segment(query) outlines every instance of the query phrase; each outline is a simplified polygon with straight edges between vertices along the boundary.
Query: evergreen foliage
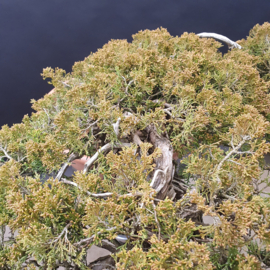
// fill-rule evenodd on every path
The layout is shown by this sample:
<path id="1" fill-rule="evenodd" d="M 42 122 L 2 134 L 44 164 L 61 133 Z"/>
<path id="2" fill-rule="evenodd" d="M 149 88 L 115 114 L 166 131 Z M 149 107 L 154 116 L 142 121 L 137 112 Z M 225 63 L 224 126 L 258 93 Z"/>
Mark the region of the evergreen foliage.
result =
<path id="1" fill-rule="evenodd" d="M 0 131 L 0 222 L 1 228 L 0 251 L 0 269 L 57 269 L 60 265 L 70 269 L 139 269 L 258 269 L 269 266 L 270 224 L 270 194 L 265 192 L 265 188 L 270 186 L 269 179 L 261 176 L 268 168 L 264 161 L 264 155 L 270 152 L 270 145 L 267 141 L 270 133 L 270 23 L 254 26 L 248 38 L 239 42 L 243 49 L 233 49 L 222 55 L 218 50 L 222 45 L 215 40 L 201 38 L 192 33 L 185 33 L 179 37 L 172 37 L 164 27 L 153 31 L 147 30 L 135 34 L 131 43 L 124 40 L 113 40 L 80 62 L 75 63 L 70 74 L 61 69 L 46 68 L 41 76 L 54 86 L 54 91 L 37 101 L 31 100 L 35 114 L 24 116 L 22 123 L 2 127 Z M 93 244 L 112 250 L 112 256 L 91 266 L 86 266 L 86 252 Z M 70 178 L 63 176 L 67 166 L 84 155 L 90 156 L 83 171 L 78 171 Z M 56 175 L 44 183 L 40 178 L 44 173 Z M 7 227 L 11 228 L 11 236 L 7 239 L 3 237 Z M 125 244 L 117 241 L 119 234 L 127 238 Z M 212 224 L 205 224 L 204 216 L 212 217 Z"/>

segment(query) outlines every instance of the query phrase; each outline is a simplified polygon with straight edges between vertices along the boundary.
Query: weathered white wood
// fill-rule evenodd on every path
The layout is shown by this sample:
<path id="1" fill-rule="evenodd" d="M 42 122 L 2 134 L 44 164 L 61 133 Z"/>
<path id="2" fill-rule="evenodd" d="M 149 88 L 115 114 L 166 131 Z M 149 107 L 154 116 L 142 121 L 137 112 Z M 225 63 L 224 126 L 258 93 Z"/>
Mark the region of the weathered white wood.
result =
<path id="1" fill-rule="evenodd" d="M 227 44 L 230 49 L 234 48 L 241 49 L 242 47 L 238 44 L 225 36 L 218 34 L 214 33 L 210 33 L 205 32 L 197 34 L 199 37 L 212 38 L 219 40 Z"/>

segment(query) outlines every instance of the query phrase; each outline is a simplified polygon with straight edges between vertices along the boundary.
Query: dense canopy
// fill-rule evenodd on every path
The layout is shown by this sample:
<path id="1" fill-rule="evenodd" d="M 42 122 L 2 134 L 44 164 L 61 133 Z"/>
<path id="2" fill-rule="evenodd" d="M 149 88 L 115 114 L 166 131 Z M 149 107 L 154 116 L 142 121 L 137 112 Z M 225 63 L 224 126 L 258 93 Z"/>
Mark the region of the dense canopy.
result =
<path id="1" fill-rule="evenodd" d="M 22 123 L 2 127 L 0 131 L 0 223 L 3 236 L 0 241 L 0 269 L 56 269 L 59 265 L 71 269 L 144 269 L 260 269 L 265 266 L 270 266 L 270 234 L 269 195 L 265 190 L 269 185 L 269 179 L 261 176 L 267 168 L 263 157 L 269 152 L 270 116 L 270 23 L 254 26 L 248 38 L 238 42 L 243 48 L 234 48 L 224 55 L 218 50 L 222 45 L 213 39 L 201 38 L 192 33 L 185 33 L 179 37 L 172 37 L 164 27 L 153 31 L 147 30 L 135 34 L 131 43 L 124 40 L 113 40 L 80 62 L 75 63 L 70 74 L 61 69 L 45 68 L 42 75 L 54 86 L 54 92 L 37 101 L 32 100 L 35 111 L 31 116 L 24 116 Z M 86 266 L 86 251 L 94 244 L 112 251 L 112 256 Z M 83 169 L 70 177 L 63 176 L 70 163 L 84 155 L 90 156 Z M 42 181 L 42 176 L 49 173 L 53 175 L 47 182 Z M 11 228 L 11 237 L 4 237 L 5 228 Z M 117 241 L 121 235 L 126 241 Z"/>

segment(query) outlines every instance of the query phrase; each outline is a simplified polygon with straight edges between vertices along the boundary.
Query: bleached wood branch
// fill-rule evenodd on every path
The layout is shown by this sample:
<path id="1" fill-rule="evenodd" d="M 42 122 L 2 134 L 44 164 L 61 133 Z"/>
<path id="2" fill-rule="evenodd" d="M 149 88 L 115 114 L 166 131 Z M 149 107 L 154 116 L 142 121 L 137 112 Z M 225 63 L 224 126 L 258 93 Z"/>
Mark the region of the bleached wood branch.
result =
<path id="1" fill-rule="evenodd" d="M 91 127 L 98 123 L 99 119 L 89 125 L 88 127 L 82 130 L 82 132 L 87 131 L 91 128 L 89 127 Z"/>
<path id="2" fill-rule="evenodd" d="M 97 159 L 100 153 L 106 152 L 111 150 L 113 147 L 116 148 L 129 147 L 132 145 L 129 143 L 116 143 L 114 146 L 112 143 L 108 143 L 100 148 L 89 160 L 85 163 L 83 173 L 86 174 L 88 170 Z"/>
<path id="3" fill-rule="evenodd" d="M 132 80 L 127 84 L 126 78 L 123 76 L 122 77 L 125 82 L 126 86 L 125 93 L 128 94 L 128 89 L 130 85 L 135 81 L 133 80 Z"/>
<path id="4" fill-rule="evenodd" d="M 142 142 L 138 134 L 140 132 L 136 131 L 133 135 L 133 141 L 136 145 L 140 146 Z"/>
<path id="5" fill-rule="evenodd" d="M 0 147 L 0 151 L 4 152 L 6 158 L 7 157 L 9 160 L 14 159 L 7 153 L 6 149 L 4 149 L 1 145 Z"/>
<path id="6" fill-rule="evenodd" d="M 88 194 L 87 195 L 98 198 L 109 197 L 113 195 L 114 194 L 110 192 L 104 193 L 97 193 L 97 194 L 89 192 L 90 191 L 84 191 Z M 63 183 L 75 186 L 76 187 L 81 190 L 83 189 L 76 183 L 68 180 L 64 178 L 62 178 L 61 181 Z"/>
<path id="7" fill-rule="evenodd" d="M 160 240 L 161 234 L 161 229 L 160 224 L 157 217 L 156 207 L 154 201 L 152 204 L 153 207 L 155 220 L 158 228 L 158 240 Z"/>
<path id="8" fill-rule="evenodd" d="M 119 133 L 119 127 L 121 119 L 120 117 L 116 120 L 118 121 L 114 124 L 113 125 L 114 131 L 117 137 L 118 137 Z"/>
<path id="9" fill-rule="evenodd" d="M 87 195 L 97 198 L 101 198 L 110 197 L 115 193 L 110 192 L 102 193 L 92 193 L 88 191 L 85 191 Z M 82 188 L 76 183 L 68 180 L 62 177 L 60 182 L 77 187 L 78 189 L 82 190 Z M 129 193 L 121 195 L 115 194 L 116 196 L 121 197 L 127 196 L 130 197 L 135 196 L 133 197 L 139 196 L 139 197 L 143 195 L 142 193 L 138 192 L 134 193 Z"/>
<path id="10" fill-rule="evenodd" d="M 79 156 L 73 153 L 69 156 L 69 157 L 67 162 L 65 163 L 64 164 L 59 171 L 56 177 L 55 176 L 55 180 L 58 180 L 59 181 L 65 172 L 69 165 L 69 163 L 76 159 Z"/>
<path id="11" fill-rule="evenodd" d="M 71 224 L 70 222 L 69 224 L 67 224 L 58 237 L 53 241 L 50 243 L 54 243 L 58 241 L 63 235 L 64 234 L 66 235 L 64 237 L 66 242 L 68 242 L 67 233 L 68 233 L 68 229 Z"/>
<path id="12" fill-rule="evenodd" d="M 226 37 L 227 36 L 219 35 L 221 34 L 211 33 L 204 32 L 202 33 L 197 34 L 199 37 L 212 38 L 216 39 L 223 42 L 227 44 L 230 49 L 237 48 L 237 49 L 241 49 L 242 47 L 240 45 Z"/>
<path id="13" fill-rule="evenodd" d="M 149 135 L 149 141 L 155 148 L 159 148 L 161 151 L 161 155 L 154 159 L 156 166 L 154 174 L 150 186 L 157 191 L 157 199 L 164 199 L 168 195 L 168 191 L 171 189 L 172 185 L 171 180 L 172 180 L 171 175 L 172 177 L 173 163 L 172 164 L 173 156 L 173 148 L 170 141 L 167 137 L 158 134 L 155 126 L 152 124 L 145 128 Z"/>
<path id="14" fill-rule="evenodd" d="M 94 240 L 95 236 L 100 234 L 103 232 L 97 232 L 97 233 L 88 238 L 84 239 L 83 239 L 80 241 L 74 244 L 74 246 L 80 246 L 84 244 L 87 244 L 85 245 L 89 244 Z M 113 227 L 106 229 L 106 231 L 111 231 L 116 229 L 116 227 Z"/>
<path id="15" fill-rule="evenodd" d="M 157 177 L 159 173 L 159 172 L 164 174 L 164 176 L 163 180 L 155 189 L 157 193 L 163 188 L 166 183 L 166 179 L 168 168 L 167 166 L 165 169 L 166 170 L 157 169 L 154 174 L 153 178 L 150 184 L 151 187 L 155 186 Z"/>
<path id="16" fill-rule="evenodd" d="M 238 151 L 245 142 L 251 139 L 251 137 L 249 136 L 244 136 L 243 135 L 242 140 L 235 148 L 233 142 L 231 142 L 231 143 L 233 147 L 233 148 L 220 162 L 217 166 L 216 168 L 217 174 L 217 182 L 220 183 L 221 183 L 221 181 L 218 175 L 218 173 L 220 170 L 224 162 L 228 160 L 229 159 L 231 155 L 236 154 L 243 154 L 246 152 L 238 152 Z M 230 161 L 232 162 L 231 159 Z M 251 151 L 250 153 L 252 153 Z"/>

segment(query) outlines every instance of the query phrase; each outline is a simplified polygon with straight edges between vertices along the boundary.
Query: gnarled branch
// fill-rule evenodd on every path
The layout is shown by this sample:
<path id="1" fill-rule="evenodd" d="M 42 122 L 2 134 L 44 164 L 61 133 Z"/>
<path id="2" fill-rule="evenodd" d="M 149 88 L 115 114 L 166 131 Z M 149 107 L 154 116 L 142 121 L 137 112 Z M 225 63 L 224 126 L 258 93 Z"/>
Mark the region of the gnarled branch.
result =
<path id="1" fill-rule="evenodd" d="M 151 187 L 155 189 L 158 193 L 156 197 L 159 199 L 164 199 L 168 196 L 168 192 L 172 186 L 172 180 L 173 162 L 172 164 L 173 156 L 173 149 L 169 139 L 165 137 L 158 134 L 154 125 L 149 125 L 146 129 L 149 134 L 150 141 L 155 148 L 159 148 L 162 152 L 161 156 L 155 159 L 156 169 L 154 172 L 153 179 L 151 183 Z M 174 193 L 170 195 L 174 198 Z"/>

